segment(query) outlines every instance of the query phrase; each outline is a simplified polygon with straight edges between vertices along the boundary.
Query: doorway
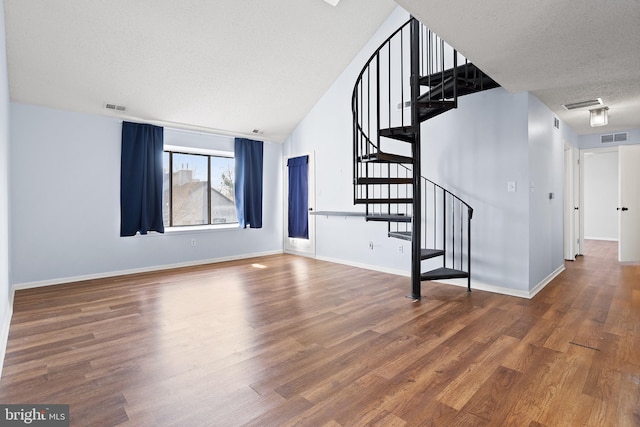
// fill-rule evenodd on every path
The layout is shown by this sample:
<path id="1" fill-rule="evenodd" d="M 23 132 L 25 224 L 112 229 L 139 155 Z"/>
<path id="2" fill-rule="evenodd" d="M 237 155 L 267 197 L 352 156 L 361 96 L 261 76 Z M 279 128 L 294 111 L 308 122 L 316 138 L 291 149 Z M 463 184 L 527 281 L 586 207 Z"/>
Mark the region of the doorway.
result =
<path id="1" fill-rule="evenodd" d="M 284 252 L 312 257 L 316 255 L 315 238 L 315 216 L 313 212 L 315 205 L 315 154 L 311 152 L 285 158 L 284 167 Z"/>

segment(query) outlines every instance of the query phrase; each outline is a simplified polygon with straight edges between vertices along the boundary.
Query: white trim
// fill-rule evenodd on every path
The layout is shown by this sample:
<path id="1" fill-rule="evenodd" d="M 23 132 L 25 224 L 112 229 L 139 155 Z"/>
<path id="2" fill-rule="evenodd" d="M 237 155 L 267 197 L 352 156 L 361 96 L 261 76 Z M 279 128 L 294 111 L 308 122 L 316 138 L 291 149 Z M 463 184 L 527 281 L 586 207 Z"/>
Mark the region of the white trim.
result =
<path id="1" fill-rule="evenodd" d="M 314 259 L 318 259 L 314 253 L 308 253 L 297 251 L 286 249 L 284 249 L 283 252 L 285 254 L 293 255 L 297 256 L 301 256 Z"/>
<path id="2" fill-rule="evenodd" d="M 560 274 L 565 270 L 564 264 L 563 264 L 545 278 L 529 291 L 529 299 L 533 298 L 539 292 L 548 284 Z"/>
<path id="3" fill-rule="evenodd" d="M 111 116 L 121 123 L 124 121 L 155 125 L 160 126 L 166 129 L 211 135 L 236 138 L 234 137 L 241 137 L 251 139 L 264 136 L 259 134 L 243 132 L 232 130 L 227 130 L 209 127 L 195 125 L 179 122 L 175 122 L 163 120 L 159 120 L 144 118 L 132 115 L 125 112 L 123 113 L 112 112 Z M 262 139 L 263 142 L 270 142 L 272 141 Z"/>
<path id="4" fill-rule="evenodd" d="M 218 157 L 230 158 L 234 158 L 234 151 L 229 151 L 190 147 L 181 146 L 165 144 L 163 150 L 163 151 L 174 152 L 178 154 L 195 154 L 211 156 Z"/>
<path id="5" fill-rule="evenodd" d="M 502 287 L 488 284 L 482 282 L 471 280 L 471 291 L 477 290 L 489 292 L 522 298 L 530 298 L 528 292 L 515 289 Z M 467 288 L 467 278 L 463 279 L 454 279 L 438 280 L 435 282 Z"/>
<path id="6" fill-rule="evenodd" d="M 408 277 L 410 276 L 410 271 L 398 270 L 394 269 L 382 268 L 378 266 L 349 261 L 347 260 L 336 259 L 327 257 L 317 256 L 316 255 L 316 259 L 329 262 L 346 265 L 354 267 L 377 271 L 379 272 L 391 274 Z"/>
<path id="7" fill-rule="evenodd" d="M 39 281 L 14 284 L 12 287 L 11 305 L 13 302 L 13 293 L 17 290 L 28 289 L 53 285 L 113 277 L 141 273 L 167 270 L 186 267 L 217 263 L 278 254 L 282 254 L 283 250 L 274 250 L 265 252 L 245 254 L 241 255 L 200 260 L 178 263 L 140 268 L 107 272 L 87 275 L 59 278 Z"/>
<path id="8" fill-rule="evenodd" d="M 0 331 L 0 379 L 2 374 L 8 341 L 8 337 L 12 318 L 13 310 L 13 293 L 12 291 L 10 298 L 5 314 L 5 318 L 3 320 L 2 328 Z"/>
<path id="9" fill-rule="evenodd" d="M 527 299 L 531 299 L 558 275 L 566 269 L 563 264 L 539 283 L 530 291 L 519 290 L 492 285 L 477 281 L 471 280 L 471 286 L 472 290 L 478 290 Z M 372 265 L 349 261 L 320 256 L 315 256 L 318 260 L 351 266 L 406 277 L 410 277 L 410 272 L 402 270 L 390 269 Z M 449 279 L 447 280 L 438 280 L 434 282 L 467 288 L 467 279 Z"/>
<path id="10" fill-rule="evenodd" d="M 176 234 L 188 232 L 194 232 L 206 230 L 217 230 L 236 229 L 234 230 L 242 229 L 237 222 L 235 223 L 209 224 L 203 225 L 190 225 L 184 226 L 164 227 L 165 234 Z M 162 233 L 153 233 L 153 235 L 162 235 Z M 136 234 L 136 236 L 140 236 L 140 234 Z"/>
<path id="11" fill-rule="evenodd" d="M 586 236 L 584 238 L 585 240 L 589 240 L 608 241 L 617 242 L 620 240 L 617 238 L 600 237 L 596 237 Z"/>
<path id="12" fill-rule="evenodd" d="M 529 291 L 519 290 L 492 285 L 472 280 L 471 285 L 472 290 L 479 290 L 527 299 L 531 299 L 565 269 L 563 264 L 534 287 L 534 288 Z M 467 288 L 467 279 L 450 279 L 448 280 L 438 280 L 437 282 Z"/>

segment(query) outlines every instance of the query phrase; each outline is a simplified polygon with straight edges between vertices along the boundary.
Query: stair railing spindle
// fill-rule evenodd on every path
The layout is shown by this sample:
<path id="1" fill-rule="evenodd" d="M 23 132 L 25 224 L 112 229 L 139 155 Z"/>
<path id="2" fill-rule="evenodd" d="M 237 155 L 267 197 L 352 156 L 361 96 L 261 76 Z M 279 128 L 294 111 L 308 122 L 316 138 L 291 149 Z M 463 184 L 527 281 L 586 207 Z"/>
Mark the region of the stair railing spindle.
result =
<path id="1" fill-rule="evenodd" d="M 403 39 L 404 30 L 400 32 L 400 79 L 399 77 L 401 100 L 400 107 L 401 119 L 400 126 L 405 126 L 404 115 L 404 107 L 405 103 L 404 94 L 404 62 L 404 37 Z"/>
<path id="2" fill-rule="evenodd" d="M 380 56 L 379 51 L 376 56 L 376 83 L 375 81 L 376 87 L 376 131 L 377 151 L 380 152 L 381 135 L 380 134 L 380 104 L 381 100 L 380 91 Z"/>
<path id="3" fill-rule="evenodd" d="M 392 126 L 391 114 L 392 108 L 392 97 L 391 74 L 391 41 L 389 41 L 388 46 L 388 64 L 387 68 L 388 72 L 387 71 L 388 87 L 388 127 L 391 128 Z"/>

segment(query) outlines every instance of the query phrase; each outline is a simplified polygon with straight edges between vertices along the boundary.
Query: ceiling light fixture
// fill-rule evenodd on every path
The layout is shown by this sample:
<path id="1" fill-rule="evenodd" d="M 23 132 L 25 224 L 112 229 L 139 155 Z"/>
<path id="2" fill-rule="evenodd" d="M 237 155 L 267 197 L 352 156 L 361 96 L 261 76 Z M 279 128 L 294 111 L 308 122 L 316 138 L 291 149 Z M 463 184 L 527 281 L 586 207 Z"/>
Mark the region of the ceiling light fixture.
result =
<path id="1" fill-rule="evenodd" d="M 336 6 L 339 2 L 341 0 L 323 0 L 327 3 L 333 6 Z"/>
<path id="2" fill-rule="evenodd" d="M 590 123 L 591 127 L 604 126 L 608 124 L 608 107 L 601 108 L 590 110 Z"/>

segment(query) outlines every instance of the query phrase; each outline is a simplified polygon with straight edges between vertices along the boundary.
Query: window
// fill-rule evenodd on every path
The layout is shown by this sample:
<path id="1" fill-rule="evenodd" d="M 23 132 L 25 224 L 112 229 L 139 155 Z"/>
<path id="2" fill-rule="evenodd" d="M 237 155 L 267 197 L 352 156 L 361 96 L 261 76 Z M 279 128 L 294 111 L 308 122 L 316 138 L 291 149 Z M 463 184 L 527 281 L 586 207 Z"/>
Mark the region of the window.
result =
<path id="1" fill-rule="evenodd" d="M 233 224 L 238 222 L 236 213 L 234 197 L 234 159 L 231 153 L 227 156 L 196 153 L 165 151 L 163 161 L 164 180 L 163 185 L 163 219 L 165 227 L 175 227 L 201 225 Z"/>

